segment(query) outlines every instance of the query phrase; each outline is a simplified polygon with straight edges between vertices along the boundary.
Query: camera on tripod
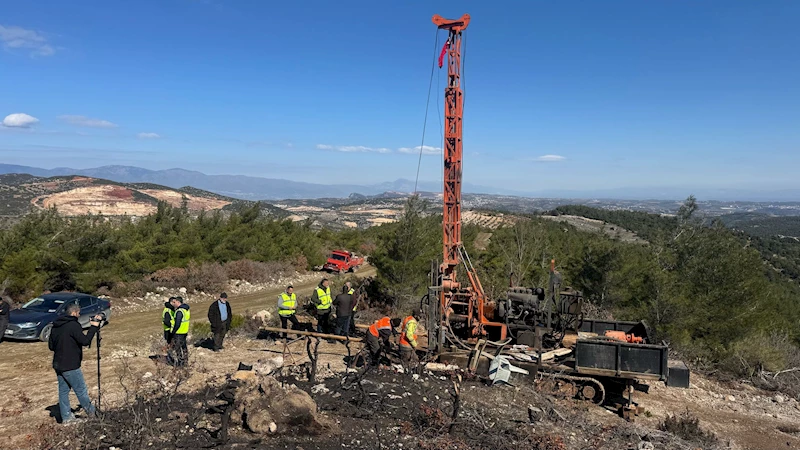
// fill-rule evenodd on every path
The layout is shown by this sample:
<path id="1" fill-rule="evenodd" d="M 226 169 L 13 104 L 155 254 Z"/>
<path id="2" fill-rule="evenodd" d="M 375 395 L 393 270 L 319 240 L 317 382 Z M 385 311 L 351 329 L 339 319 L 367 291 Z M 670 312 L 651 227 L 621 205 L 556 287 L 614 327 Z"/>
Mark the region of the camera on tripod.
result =
<path id="1" fill-rule="evenodd" d="M 106 325 L 108 321 L 107 316 L 104 312 L 100 312 L 92 317 L 92 321 L 98 322 L 100 328 Z"/>

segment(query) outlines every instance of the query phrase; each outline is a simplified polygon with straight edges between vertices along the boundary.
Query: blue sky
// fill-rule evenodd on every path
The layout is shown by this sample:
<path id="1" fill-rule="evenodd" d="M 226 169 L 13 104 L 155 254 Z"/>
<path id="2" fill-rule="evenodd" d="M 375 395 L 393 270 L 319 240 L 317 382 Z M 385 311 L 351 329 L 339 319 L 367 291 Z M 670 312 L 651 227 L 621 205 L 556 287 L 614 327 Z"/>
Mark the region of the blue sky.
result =
<path id="1" fill-rule="evenodd" d="M 434 13 L 454 18 L 471 13 L 465 53 L 465 182 L 528 191 L 552 188 L 598 189 L 660 187 L 770 189 L 800 189 L 800 32 L 800 2 L 669 1 L 488 2 L 484 1 L 303 1 L 141 0 L 134 2 L 80 1 L 11 2 L 3 7 L 0 23 L 0 116 L 9 126 L 0 126 L 0 162 L 52 168 L 58 166 L 84 168 L 110 164 L 134 165 L 154 169 L 180 167 L 212 174 L 243 174 L 327 183 L 369 183 L 415 177 L 418 156 L 400 151 L 420 145 L 435 40 Z M 441 98 L 446 73 L 435 71 L 425 145 L 441 147 Z M 421 180 L 441 180 L 440 154 L 423 155 Z"/>

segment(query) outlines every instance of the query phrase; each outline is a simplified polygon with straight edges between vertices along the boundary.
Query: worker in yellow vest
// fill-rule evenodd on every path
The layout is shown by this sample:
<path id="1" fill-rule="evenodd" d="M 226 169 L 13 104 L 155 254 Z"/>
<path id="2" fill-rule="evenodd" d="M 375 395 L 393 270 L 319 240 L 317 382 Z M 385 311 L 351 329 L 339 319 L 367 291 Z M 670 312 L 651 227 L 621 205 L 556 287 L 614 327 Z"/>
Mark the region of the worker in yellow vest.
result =
<path id="1" fill-rule="evenodd" d="M 300 329 L 300 324 L 296 316 L 297 301 L 296 296 L 293 290 L 293 285 L 288 285 L 285 291 L 278 296 L 278 312 L 281 322 L 281 326 L 283 329 L 287 329 L 288 322 L 292 322 L 292 329 Z M 283 333 L 283 339 L 286 339 L 287 334 Z"/>
<path id="2" fill-rule="evenodd" d="M 171 303 L 174 297 L 170 297 L 168 301 L 164 303 L 164 308 L 162 312 L 162 322 L 164 334 L 164 338 L 167 344 L 170 344 L 171 338 L 171 331 L 174 321 L 175 309 Z"/>
<path id="3" fill-rule="evenodd" d="M 411 315 L 404 319 L 401 326 L 401 332 L 399 342 L 401 361 L 404 367 L 409 368 L 413 368 L 417 363 L 415 350 L 418 345 L 416 332 L 421 315 L 420 310 L 414 309 Z"/>
<path id="4" fill-rule="evenodd" d="M 344 284 L 347 288 L 347 293 L 352 296 L 353 304 L 353 312 L 351 316 L 350 324 L 349 329 L 349 336 L 356 336 L 356 328 L 355 317 L 358 307 L 360 300 L 360 295 L 356 294 L 356 290 L 352 286 L 352 282 L 348 281 Z"/>
<path id="5" fill-rule="evenodd" d="M 182 297 L 174 297 L 169 301 L 175 310 L 172 322 L 171 335 L 170 340 L 171 354 L 169 358 L 175 366 L 185 366 L 188 361 L 187 337 L 189 330 L 191 312 L 189 306 L 184 301 Z"/>
<path id="6" fill-rule="evenodd" d="M 327 278 L 323 278 L 312 294 L 311 302 L 316 306 L 317 326 L 317 333 L 329 333 L 329 323 L 332 303 L 332 299 L 329 285 L 329 281 Z"/>

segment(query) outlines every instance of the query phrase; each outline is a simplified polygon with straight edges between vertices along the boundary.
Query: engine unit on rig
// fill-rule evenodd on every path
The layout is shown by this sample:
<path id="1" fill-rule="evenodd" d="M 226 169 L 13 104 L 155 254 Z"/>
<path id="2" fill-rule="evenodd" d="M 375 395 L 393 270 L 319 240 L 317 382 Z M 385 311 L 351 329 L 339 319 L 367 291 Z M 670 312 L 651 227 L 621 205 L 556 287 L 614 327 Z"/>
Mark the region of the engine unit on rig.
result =
<path id="1" fill-rule="evenodd" d="M 530 288 L 522 287 L 510 287 L 506 293 L 505 299 L 497 300 L 497 317 L 498 321 L 505 323 L 510 337 L 517 343 L 538 347 L 539 339 L 544 339 L 543 344 L 555 344 L 561 340 L 566 333 L 571 332 L 576 333 L 580 329 L 583 318 L 583 298 L 582 293 L 568 287 L 559 291 L 557 296 L 553 290 L 549 294 L 545 288 L 535 287 Z"/>

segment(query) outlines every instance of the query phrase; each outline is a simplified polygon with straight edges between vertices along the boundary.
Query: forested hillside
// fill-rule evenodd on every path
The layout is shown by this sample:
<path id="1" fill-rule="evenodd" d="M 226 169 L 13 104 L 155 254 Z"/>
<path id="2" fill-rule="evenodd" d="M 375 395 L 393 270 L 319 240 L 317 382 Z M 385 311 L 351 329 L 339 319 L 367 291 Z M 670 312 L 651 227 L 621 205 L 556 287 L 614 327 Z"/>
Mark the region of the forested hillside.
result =
<path id="1" fill-rule="evenodd" d="M 792 237 L 800 239 L 800 217 L 796 216 L 769 216 L 762 214 L 740 213 L 735 213 L 726 215 L 720 216 L 720 220 L 730 228 L 746 232 L 748 234 L 755 237 L 766 238 L 774 236 L 781 236 Z"/>
<path id="2" fill-rule="evenodd" d="M 796 345 L 800 330 L 800 290 L 795 282 L 777 273 L 741 235 L 724 227 L 721 223 L 705 224 L 695 219 L 696 204 L 691 197 L 675 217 L 624 211 L 609 211 L 574 206 L 559 208 L 556 212 L 580 215 L 609 222 L 634 231 L 647 240 L 646 244 L 620 242 L 596 233 L 582 232 L 566 224 L 534 218 L 494 231 L 485 250 L 480 251 L 470 246 L 479 229 L 465 228 L 464 240 L 489 296 L 495 298 L 502 296 L 512 273 L 516 283 L 529 286 L 545 286 L 550 259 L 555 259 L 565 282 L 580 290 L 596 305 L 613 313 L 617 319 L 645 320 L 652 326 L 659 340 L 665 340 L 699 366 L 722 368 L 741 375 L 750 375 L 760 370 L 775 371 L 800 362 Z M 405 216 L 398 223 L 374 229 L 378 244 L 374 260 L 381 278 L 399 302 L 412 304 L 424 293 L 430 261 L 440 255 L 441 216 L 424 218 L 413 211 L 425 209 L 412 200 Z"/>
<path id="3" fill-rule="evenodd" d="M 201 213 L 196 218 L 185 209 L 173 207 L 161 201 L 155 214 L 139 219 L 122 218 L 113 220 L 100 216 L 63 217 L 53 209 L 33 213 L 25 217 L 9 229 L 0 231 L 0 278 L 7 294 L 19 299 L 39 293 L 44 289 L 58 289 L 71 285 L 82 291 L 92 292 L 102 287 L 109 289 L 122 283 L 139 280 L 162 269 L 192 267 L 201 285 L 203 278 L 219 279 L 214 266 L 237 260 L 278 261 L 303 269 L 324 262 L 325 241 L 306 224 L 260 217 L 263 213 L 258 204 L 227 216 L 219 212 Z"/>
<path id="4" fill-rule="evenodd" d="M 721 223 L 734 230 L 735 235 L 746 245 L 756 249 L 773 270 L 767 270 L 766 274 L 769 278 L 779 280 L 782 274 L 793 280 L 800 280 L 800 217 L 792 216 L 768 216 L 761 214 L 743 214 L 722 215 L 704 225 L 718 227 Z M 606 210 L 577 205 L 568 205 L 556 208 L 551 214 L 571 214 L 601 220 L 621 226 L 635 232 L 645 239 L 662 234 L 675 227 L 677 218 L 622 210 Z"/>
<path id="5" fill-rule="evenodd" d="M 762 258 L 766 243 L 725 227 L 719 222 L 707 224 L 695 220 L 696 205 L 691 197 L 676 216 L 665 217 L 636 212 L 608 211 L 576 206 L 558 208 L 553 214 L 574 214 L 607 221 L 636 232 L 646 243 L 622 242 L 601 234 L 581 231 L 567 224 L 531 216 L 496 230 L 484 230 L 474 225 L 463 227 L 464 242 L 490 298 L 501 298 L 512 275 L 516 284 L 544 287 L 550 260 L 554 258 L 566 284 L 580 290 L 593 304 L 612 313 L 617 319 L 646 320 L 653 328 L 658 339 L 666 341 L 698 366 L 722 368 L 744 376 L 763 370 L 774 372 L 799 363 L 796 344 L 800 333 L 800 290 L 796 283 L 776 270 L 772 260 Z M 70 285 L 80 290 L 124 295 L 127 287 L 146 281 L 160 281 L 171 277 L 170 268 L 179 268 L 191 283 L 189 289 L 203 289 L 221 277 L 237 277 L 243 266 L 234 261 L 251 260 L 259 264 L 276 263 L 261 270 L 308 269 L 321 263 L 328 249 L 340 246 L 367 254 L 379 273 L 371 295 L 403 310 L 410 309 L 427 290 L 430 264 L 441 256 L 441 216 L 427 214 L 430 205 L 416 197 L 410 199 L 399 221 L 365 230 L 316 231 L 307 224 L 263 218 L 258 205 L 227 216 L 217 213 L 192 216 L 185 210 L 160 203 L 156 213 L 138 220 L 122 219 L 113 221 L 97 216 L 65 218 L 50 210 L 31 214 L 9 229 L 0 231 L 0 276 L 6 293 L 18 299 Z M 483 236 L 480 250 L 472 244 L 480 232 Z"/>

